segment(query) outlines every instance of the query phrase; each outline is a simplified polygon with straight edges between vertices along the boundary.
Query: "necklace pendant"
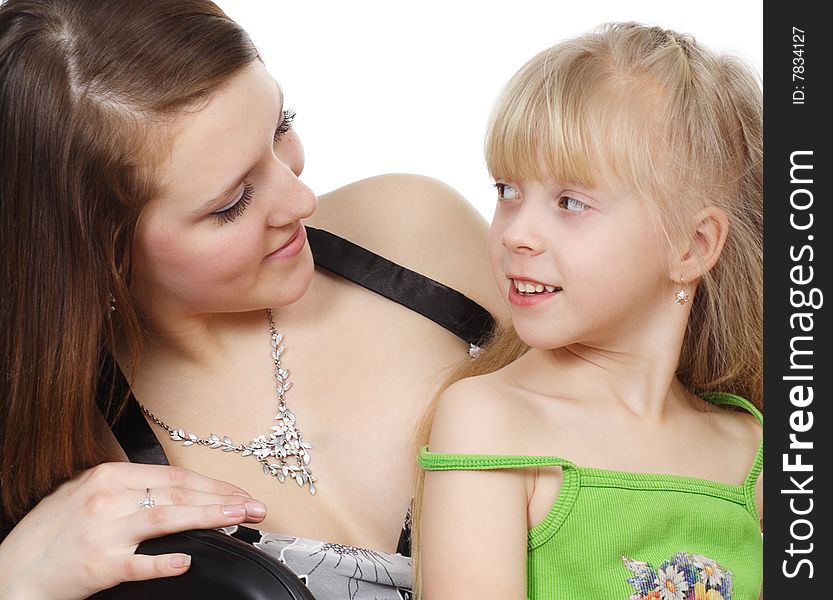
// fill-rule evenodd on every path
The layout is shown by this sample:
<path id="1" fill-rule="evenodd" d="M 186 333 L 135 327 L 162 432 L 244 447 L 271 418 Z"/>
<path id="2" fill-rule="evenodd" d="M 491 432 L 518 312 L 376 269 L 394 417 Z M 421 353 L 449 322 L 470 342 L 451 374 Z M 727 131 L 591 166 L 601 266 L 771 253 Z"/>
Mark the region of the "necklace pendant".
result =
<path id="1" fill-rule="evenodd" d="M 264 474 L 275 477 L 282 484 L 288 479 L 293 479 L 301 487 L 307 486 L 311 496 L 316 493 L 315 478 L 309 468 L 311 444 L 303 440 L 303 436 L 296 426 L 296 417 L 288 409 L 285 402 L 285 394 L 293 385 L 288 381 L 289 371 L 282 366 L 281 357 L 286 348 L 283 342 L 284 335 L 276 330 L 271 308 L 266 310 L 269 321 L 272 352 L 271 356 L 274 361 L 278 412 L 273 419 L 278 422 L 271 427 L 271 433 L 267 435 L 258 435 L 247 444 L 237 445 L 227 436 L 222 436 L 212 433 L 206 438 L 202 438 L 191 432 L 187 432 L 181 428 L 173 428 L 157 417 L 142 404 L 138 403 L 143 413 L 155 423 L 166 430 L 173 441 L 181 442 L 183 446 L 198 445 L 227 452 L 238 453 L 242 456 L 253 456 L 261 463 Z"/>
<path id="2" fill-rule="evenodd" d="M 280 483 L 284 483 L 287 479 L 293 479 L 301 487 L 308 486 L 309 492 L 313 495 L 317 492 L 314 484 L 316 480 L 308 466 L 311 459 L 309 452 L 313 445 L 303 440 L 302 434 L 295 425 L 295 416 L 282 402 L 275 419 L 278 423 L 272 426 L 269 436 L 261 435 L 250 441 L 243 451 L 241 455 L 254 455 L 261 464 L 264 474 L 274 476 Z"/>

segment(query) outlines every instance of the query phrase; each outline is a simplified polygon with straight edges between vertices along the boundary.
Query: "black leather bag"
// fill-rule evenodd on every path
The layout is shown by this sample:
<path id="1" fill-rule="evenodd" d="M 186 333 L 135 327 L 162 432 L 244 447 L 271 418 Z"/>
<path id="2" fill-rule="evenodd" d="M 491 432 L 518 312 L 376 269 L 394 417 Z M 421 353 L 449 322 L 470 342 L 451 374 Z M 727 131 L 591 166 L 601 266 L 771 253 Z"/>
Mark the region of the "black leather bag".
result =
<path id="1" fill-rule="evenodd" d="M 136 553 L 154 555 L 176 552 L 187 553 L 193 558 L 188 572 L 180 576 L 137 582 L 127 582 L 93 595 L 89 600 L 180 600 L 194 598 L 207 598 L 229 600 L 315 600 L 303 582 L 285 565 L 247 543 L 214 530 L 194 530 L 146 541 L 139 545 Z"/>

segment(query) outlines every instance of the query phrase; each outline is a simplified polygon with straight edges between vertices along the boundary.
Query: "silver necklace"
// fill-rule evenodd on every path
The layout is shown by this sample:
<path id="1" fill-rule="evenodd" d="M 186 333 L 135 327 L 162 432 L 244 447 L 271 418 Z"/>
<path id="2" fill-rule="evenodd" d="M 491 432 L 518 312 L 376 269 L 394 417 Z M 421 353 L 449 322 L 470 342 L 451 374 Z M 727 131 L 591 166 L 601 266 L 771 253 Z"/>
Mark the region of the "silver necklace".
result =
<path id="1" fill-rule="evenodd" d="M 308 486 L 310 494 L 316 494 L 315 478 L 309 468 L 311 444 L 303 440 L 301 432 L 297 429 L 295 416 L 286 406 L 285 395 L 292 385 L 288 378 L 290 372 L 282 367 L 281 356 L 285 349 L 283 342 L 283 334 L 276 330 L 272 310 L 268 307 L 267 314 L 269 319 L 273 360 L 275 367 L 276 388 L 278 403 L 278 411 L 274 418 L 278 424 L 271 426 L 271 433 L 254 437 L 248 444 L 235 445 L 228 436 L 222 436 L 212 433 L 206 438 L 202 438 L 181 428 L 171 427 L 147 409 L 142 403 L 137 401 L 141 409 L 152 421 L 166 430 L 173 441 L 182 442 L 183 446 L 197 445 L 229 452 L 237 453 L 241 456 L 253 456 L 261 463 L 264 474 L 274 476 L 282 484 L 288 479 L 294 479 L 300 487 Z"/>

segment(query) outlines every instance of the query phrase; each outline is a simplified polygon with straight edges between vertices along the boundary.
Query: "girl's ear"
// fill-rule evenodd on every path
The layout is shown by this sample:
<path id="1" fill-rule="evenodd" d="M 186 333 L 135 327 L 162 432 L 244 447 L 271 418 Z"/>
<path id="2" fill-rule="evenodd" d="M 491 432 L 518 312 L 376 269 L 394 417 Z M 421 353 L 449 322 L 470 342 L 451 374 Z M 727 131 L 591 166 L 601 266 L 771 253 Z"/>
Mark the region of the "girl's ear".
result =
<path id="1" fill-rule="evenodd" d="M 729 222 L 727 214 L 721 209 L 710 205 L 698 212 L 694 219 L 695 227 L 690 237 L 681 244 L 682 254 L 676 271 L 671 274 L 672 279 L 683 277 L 685 281 L 692 281 L 698 279 L 714 266 L 722 251 L 728 234 Z"/>

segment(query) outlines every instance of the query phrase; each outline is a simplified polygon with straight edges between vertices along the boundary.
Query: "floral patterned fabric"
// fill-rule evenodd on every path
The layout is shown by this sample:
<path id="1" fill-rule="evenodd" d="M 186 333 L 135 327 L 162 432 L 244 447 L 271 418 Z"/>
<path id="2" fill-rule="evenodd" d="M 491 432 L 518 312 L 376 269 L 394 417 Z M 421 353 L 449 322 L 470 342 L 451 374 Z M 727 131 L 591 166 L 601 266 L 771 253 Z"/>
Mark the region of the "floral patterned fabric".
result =
<path id="1" fill-rule="evenodd" d="M 664 562 L 656 570 L 646 562 L 636 561 L 627 557 L 622 557 L 624 564 L 634 574 L 628 581 L 637 593 L 630 595 L 629 600 L 732 600 L 732 573 L 713 560 L 699 554 L 692 554 L 680 552 L 674 555 L 671 559 Z"/>
<path id="2" fill-rule="evenodd" d="M 288 566 L 307 586 L 316 598 L 331 600 L 339 599 L 352 600 L 411 600 L 411 558 L 397 553 L 390 553 L 276 533 L 258 532 L 260 540 L 252 542 L 255 546 Z M 223 529 L 229 535 L 237 534 L 237 526 Z"/>

